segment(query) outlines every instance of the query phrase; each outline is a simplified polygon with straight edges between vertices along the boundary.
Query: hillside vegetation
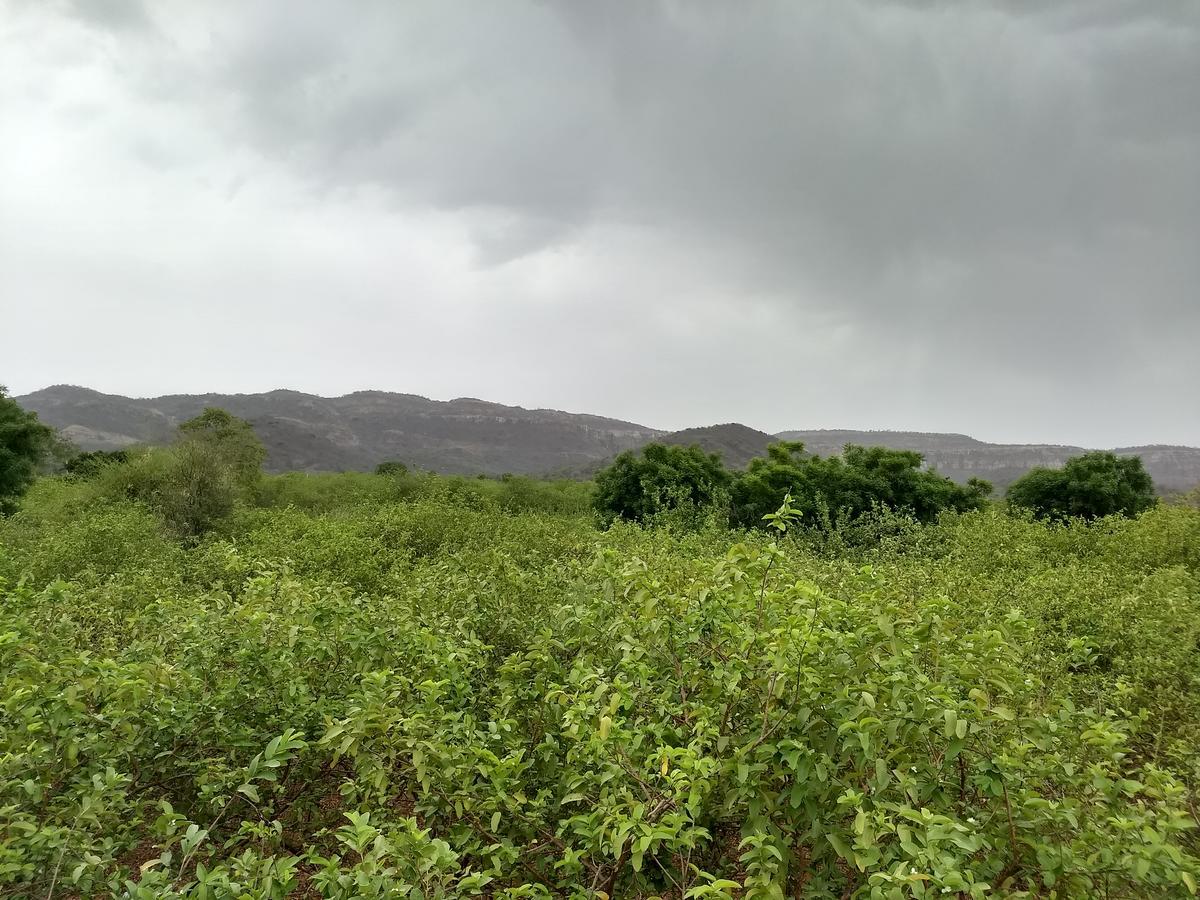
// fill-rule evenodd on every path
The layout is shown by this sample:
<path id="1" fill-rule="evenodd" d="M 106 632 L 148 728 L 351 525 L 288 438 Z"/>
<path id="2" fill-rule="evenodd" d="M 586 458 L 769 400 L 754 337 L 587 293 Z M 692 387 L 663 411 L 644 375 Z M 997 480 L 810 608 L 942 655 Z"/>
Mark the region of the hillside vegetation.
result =
<path id="1" fill-rule="evenodd" d="M 87 464 L 80 475 L 38 480 L 16 514 L 0 520 L 0 897 L 276 898 L 281 897 L 1187 897 L 1200 878 L 1196 832 L 1200 745 L 1200 509 L 1159 503 L 1137 516 L 1039 521 L 994 504 L 919 520 L 882 507 L 836 522 L 785 509 L 755 529 L 730 529 L 713 510 L 665 509 L 649 523 L 598 527 L 587 484 L 417 476 L 393 466 L 381 474 L 254 476 L 243 428 L 211 414 L 193 424 L 177 449 Z"/>
<path id="2" fill-rule="evenodd" d="M 838 454 L 847 443 L 922 453 L 925 463 L 960 484 L 979 477 L 1003 489 L 1035 466 L 1057 467 L 1086 450 L 1080 447 L 986 443 L 963 435 L 890 431 L 811 430 L 783 432 L 773 436 L 733 422 L 670 432 L 600 416 L 515 407 L 466 398 L 442 402 L 410 394 L 363 390 L 340 397 L 323 397 L 290 390 L 253 394 L 174 395 L 152 398 L 131 398 L 60 384 L 16 398 L 23 408 L 34 412 L 83 450 L 111 451 L 139 444 L 160 444 L 170 441 L 180 423 L 216 405 L 250 421 L 267 450 L 267 471 L 371 471 L 381 461 L 398 458 L 420 468 L 446 474 L 516 474 L 589 478 L 623 451 L 657 441 L 681 446 L 698 445 L 708 453 L 718 453 L 730 469 L 742 469 L 776 440 L 802 441 L 810 452 L 826 457 Z M 1142 446 L 1115 449 L 1119 456 L 1140 456 L 1162 494 L 1183 493 L 1200 484 L 1200 447 Z"/>
<path id="3" fill-rule="evenodd" d="M 25 409 L 33 411 L 84 450 L 115 450 L 139 444 L 157 445 L 171 441 L 179 424 L 216 405 L 250 421 L 267 451 L 266 467 L 270 471 L 369 471 L 385 459 L 399 458 L 422 468 L 449 474 L 534 474 L 593 466 L 625 449 L 637 447 L 661 433 L 651 428 L 598 416 L 515 407 L 465 397 L 443 402 L 415 395 L 366 390 L 331 398 L 287 390 L 231 395 L 175 395 L 152 398 L 129 398 L 61 384 L 17 398 Z"/>

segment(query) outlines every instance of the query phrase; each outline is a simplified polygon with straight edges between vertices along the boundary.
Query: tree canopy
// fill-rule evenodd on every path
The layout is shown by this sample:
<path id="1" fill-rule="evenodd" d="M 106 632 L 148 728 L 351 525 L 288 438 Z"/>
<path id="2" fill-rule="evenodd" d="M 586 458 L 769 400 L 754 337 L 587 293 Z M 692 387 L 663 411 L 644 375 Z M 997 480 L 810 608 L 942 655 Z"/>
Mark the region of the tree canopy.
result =
<path id="1" fill-rule="evenodd" d="M 65 462 L 63 468 L 67 475 L 81 479 L 86 479 L 94 477 L 107 466 L 125 463 L 129 461 L 129 453 L 126 449 L 111 451 L 98 450 L 78 452 L 69 457 Z"/>
<path id="2" fill-rule="evenodd" d="M 943 510 L 963 511 L 980 507 L 993 489 L 988 482 L 974 479 L 964 487 L 933 471 L 922 469 L 923 457 L 918 452 L 847 445 L 840 457 L 807 455 L 801 442 L 779 442 L 768 447 L 768 455 L 754 460 L 734 484 L 731 514 L 734 523 L 749 527 L 762 524 L 763 517 L 775 511 L 785 495 L 791 494 L 793 508 L 808 522 L 854 518 L 880 505 L 908 512 L 921 521 L 931 521 Z"/>
<path id="3" fill-rule="evenodd" d="M 403 462 L 396 460 L 386 460 L 378 464 L 375 469 L 375 474 L 388 477 L 402 477 L 407 475 L 409 471 L 408 466 Z"/>
<path id="4" fill-rule="evenodd" d="M 231 469 L 236 479 L 243 484 L 257 480 L 266 457 L 266 450 L 248 421 L 237 417 L 220 408 L 208 407 L 199 415 L 181 424 L 179 428 L 184 443 L 196 442 L 210 447 L 224 464 Z"/>
<path id="5" fill-rule="evenodd" d="M 39 464 L 54 445 L 55 431 L 40 421 L 35 413 L 25 410 L 10 397 L 5 387 L 0 385 L 0 514 L 10 513 L 36 476 Z"/>
<path id="6" fill-rule="evenodd" d="M 1031 509 L 1039 517 L 1061 519 L 1076 517 L 1091 519 L 1114 514 L 1133 516 L 1150 508 L 1156 503 L 1153 481 L 1145 469 L 1140 457 L 1119 457 L 1110 452 L 1094 451 L 1069 459 L 1061 469 L 1033 468 L 1009 487 L 1005 496 L 1011 506 Z"/>
<path id="7" fill-rule="evenodd" d="M 713 505 L 725 496 L 732 479 L 718 455 L 705 453 L 701 448 L 652 443 L 647 445 L 638 453 L 627 451 L 620 454 L 611 465 L 597 474 L 594 506 L 608 519 L 620 518 L 637 521 L 644 521 L 663 511 L 686 505 L 698 507 Z"/>
<path id="8" fill-rule="evenodd" d="M 745 473 L 728 473 L 718 457 L 699 448 L 649 444 L 638 454 L 628 450 L 597 475 L 595 505 L 606 517 L 643 521 L 662 511 L 686 504 L 697 506 L 720 504 L 727 507 L 732 523 L 746 527 L 760 527 L 790 493 L 792 508 L 810 525 L 854 518 L 881 505 L 910 513 L 920 521 L 931 521 L 943 510 L 964 511 L 982 506 L 993 487 L 985 481 L 973 480 L 964 487 L 932 471 L 922 469 L 923 457 L 916 452 L 847 445 L 841 456 L 827 458 L 806 454 L 802 443 L 785 441 L 770 445 L 767 456 L 752 460 Z"/>
<path id="9" fill-rule="evenodd" d="M 239 499 L 252 501 L 260 488 L 262 462 L 266 452 L 249 423 L 219 408 L 210 408 L 180 426 L 180 439 L 171 447 L 127 451 L 123 461 L 111 459 L 97 464 L 85 460 L 82 464 L 87 477 L 95 477 L 102 492 L 141 501 L 161 516 L 169 529 L 186 542 L 193 542 L 226 520 Z"/>

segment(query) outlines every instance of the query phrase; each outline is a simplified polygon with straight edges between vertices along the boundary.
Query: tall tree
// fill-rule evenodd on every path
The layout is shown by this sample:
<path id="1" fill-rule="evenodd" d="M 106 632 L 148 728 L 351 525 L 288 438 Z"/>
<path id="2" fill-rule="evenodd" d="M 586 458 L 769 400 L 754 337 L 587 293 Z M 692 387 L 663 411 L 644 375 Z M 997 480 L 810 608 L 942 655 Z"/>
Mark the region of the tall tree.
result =
<path id="1" fill-rule="evenodd" d="M 767 457 L 754 459 L 734 484 L 732 519 L 743 526 L 762 526 L 764 516 L 775 511 L 790 493 L 793 507 L 808 521 L 851 519 L 879 505 L 909 512 L 922 521 L 931 521 L 943 510 L 964 511 L 982 506 L 993 487 L 987 482 L 974 479 L 964 487 L 933 471 L 922 469 L 923 457 L 917 452 L 847 445 L 840 457 L 807 456 L 801 442 L 781 442 L 770 445 Z"/>
<path id="2" fill-rule="evenodd" d="M 719 456 L 706 453 L 697 446 L 685 447 L 653 443 L 644 447 L 639 455 L 629 450 L 620 454 L 611 465 L 597 474 L 594 506 L 608 519 L 622 518 L 637 521 L 644 521 L 660 512 L 686 505 L 702 507 L 723 501 L 731 479 Z"/>
<path id="3" fill-rule="evenodd" d="M 1157 503 L 1152 478 L 1146 471 L 1140 457 L 1119 457 L 1110 452 L 1094 451 L 1069 459 L 1061 469 L 1034 468 L 1008 487 L 1006 498 L 1011 506 L 1030 509 L 1039 517 L 1061 519 L 1076 517 L 1091 519 L 1109 515 L 1135 516 Z"/>
<path id="4" fill-rule="evenodd" d="M 208 407 L 199 415 L 181 424 L 180 431 L 183 441 L 202 444 L 214 451 L 219 459 L 231 469 L 237 481 L 244 486 L 257 481 L 261 473 L 261 467 L 266 457 L 266 450 L 248 421 L 234 416 L 225 410 L 217 407 Z"/>
<path id="5" fill-rule="evenodd" d="M 35 413 L 23 409 L 9 396 L 6 388 L 0 384 L 0 515 L 14 511 L 17 502 L 35 478 L 39 464 L 54 445 L 55 431 L 40 421 Z"/>

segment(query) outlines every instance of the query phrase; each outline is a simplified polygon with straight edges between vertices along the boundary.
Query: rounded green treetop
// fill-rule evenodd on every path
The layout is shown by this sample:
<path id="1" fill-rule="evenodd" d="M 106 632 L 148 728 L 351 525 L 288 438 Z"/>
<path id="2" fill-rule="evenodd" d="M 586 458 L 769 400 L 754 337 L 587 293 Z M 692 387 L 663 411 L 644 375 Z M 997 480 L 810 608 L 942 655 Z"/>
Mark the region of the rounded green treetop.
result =
<path id="1" fill-rule="evenodd" d="M 55 431 L 40 421 L 35 413 L 25 410 L 10 397 L 5 387 L 0 385 L 0 514 L 6 514 L 14 509 L 17 501 L 33 481 L 36 475 L 38 465 L 50 450 L 54 441 Z"/>
<path id="2" fill-rule="evenodd" d="M 1090 519 L 1110 515 L 1134 516 L 1152 507 L 1156 502 L 1153 481 L 1145 470 L 1140 457 L 1120 457 L 1110 452 L 1094 451 L 1069 459 L 1061 469 L 1034 468 L 1012 484 L 1005 495 L 1011 506 L 1030 509 L 1040 517 L 1061 519 L 1076 517 Z"/>

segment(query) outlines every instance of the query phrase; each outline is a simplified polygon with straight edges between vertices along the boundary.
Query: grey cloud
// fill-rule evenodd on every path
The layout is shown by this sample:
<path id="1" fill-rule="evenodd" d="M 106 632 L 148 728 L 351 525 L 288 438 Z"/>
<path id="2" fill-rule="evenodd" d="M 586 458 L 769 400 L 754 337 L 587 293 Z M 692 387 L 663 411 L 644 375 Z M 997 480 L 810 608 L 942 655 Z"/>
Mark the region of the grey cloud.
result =
<path id="1" fill-rule="evenodd" d="M 94 25 L 115 30 L 139 30 L 151 27 L 151 21 L 141 0 L 69 0 L 69 7 L 76 16 Z"/>
<path id="2" fill-rule="evenodd" d="M 610 217 L 686 230 L 701 228 L 766 251 L 765 272 L 782 257 L 819 268 L 827 257 L 873 270 L 911 252 L 960 253 L 1006 241 L 1016 245 L 1118 224 L 1173 227 L 1193 219 L 1200 119 L 1191 91 L 1200 74 L 1195 21 L 1169 26 L 1117 4 L 1072 29 L 1043 27 L 1046 5 L 1035 16 L 979 5 L 929 8 L 830 3 L 753 5 L 740 15 L 718 6 L 496 5 L 441 4 L 431 10 L 366 3 L 349 23 L 342 5 L 268 4 L 234 20 L 212 49 L 213 92 L 236 98 L 238 136 L 320 184 L 380 184 L 407 199 L 453 209 L 505 210 L 512 217 L 528 217 L 549 240 Z"/>
<path id="3" fill-rule="evenodd" d="M 159 37 L 141 43 L 116 74 L 131 98 L 145 98 L 161 116 L 188 114 L 194 131 L 165 129 L 127 140 L 131 154 L 153 168 L 202 169 L 210 158 L 229 203 L 244 203 L 257 185 L 283 173 L 306 188 L 314 205 L 372 201 L 403 215 L 447 217 L 471 240 L 472 290 L 498 295 L 490 328 L 519 320 L 570 341 L 573 322 L 591 323 L 586 336 L 610 349 L 624 340 L 702 380 L 722 412 L 747 401 L 706 380 L 704 356 L 736 334 L 727 350 L 747 372 L 762 354 L 836 335 L 857 352 L 856 370 L 828 388 L 871 413 L 871 383 L 907 391 L 901 408 L 951 417 L 982 395 L 1017 437 L 1025 415 L 1041 434 L 1053 429 L 1062 397 L 1115 397 L 1133 405 L 1140 390 L 1175 399 L 1200 386 L 1200 362 L 1187 359 L 1186 335 L 1200 333 L 1200 253 L 1200 7 L 1187 1 L 1077 0 L 1010 2 L 621 2 L 513 3 L 267 2 L 196 7 L 179 0 L 154 8 Z M 541 255 L 592 258 L 602 246 L 611 257 L 593 273 L 598 283 L 568 290 L 551 310 L 523 306 L 506 272 Z M 137 3 L 78 3 L 78 16 L 97 29 L 140 21 Z M 565 355 L 545 368 L 579 396 L 594 397 Z M 1184 357 L 1148 378 L 1143 360 L 1168 353 Z M 788 389 L 761 402 L 762 424 Z M 774 330 L 757 340 L 746 320 Z M 619 253 L 605 241 L 624 234 Z"/>

